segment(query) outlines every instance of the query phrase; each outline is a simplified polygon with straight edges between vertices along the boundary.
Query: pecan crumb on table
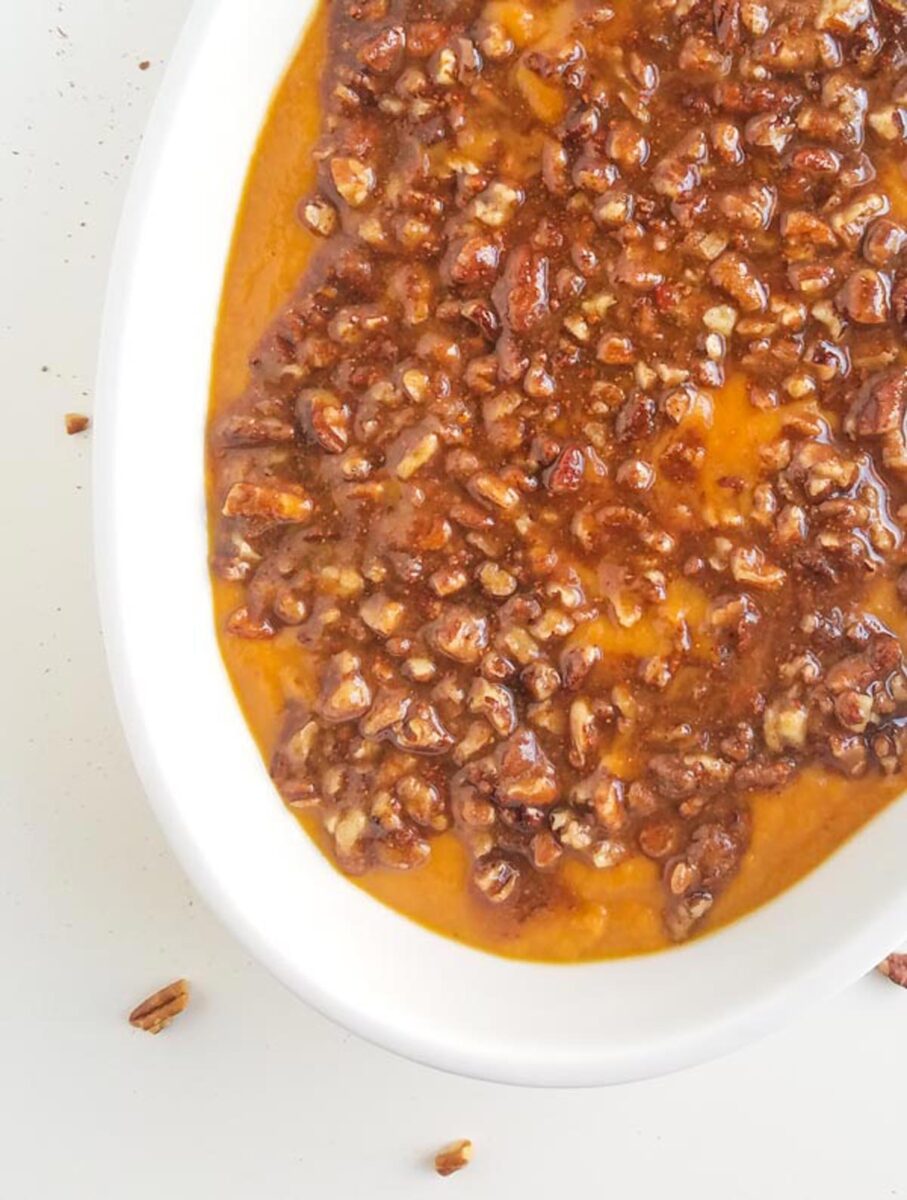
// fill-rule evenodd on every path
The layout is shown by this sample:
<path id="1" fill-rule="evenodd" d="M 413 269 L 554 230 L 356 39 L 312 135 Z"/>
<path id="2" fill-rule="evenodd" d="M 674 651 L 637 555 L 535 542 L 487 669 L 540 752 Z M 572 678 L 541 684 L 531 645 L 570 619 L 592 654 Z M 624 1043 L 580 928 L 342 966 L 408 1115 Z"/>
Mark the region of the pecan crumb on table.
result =
<path id="1" fill-rule="evenodd" d="M 130 1013 L 129 1022 L 135 1027 L 156 1035 L 170 1023 L 173 1018 L 184 1011 L 190 1001 L 190 986 L 187 980 L 182 979 L 174 982 L 161 989 L 143 1001 Z"/>
<path id="2" fill-rule="evenodd" d="M 473 1143 L 468 1139 L 461 1139 L 447 1145 L 436 1154 L 434 1160 L 435 1169 L 438 1175 L 445 1177 L 460 1171 L 472 1161 L 473 1153 Z"/>
<path id="3" fill-rule="evenodd" d="M 903 987 L 907 987 L 907 953 L 891 953 L 879 965 L 879 971 L 893 982 Z"/>
<path id="4" fill-rule="evenodd" d="M 525 5 L 499 0 L 446 7 L 407 0 L 338 0 L 330 9 L 315 187 L 298 199 L 299 237 L 316 245 L 302 279 L 253 352 L 247 387 L 215 406 L 211 427 L 213 571 L 232 599 L 223 630 L 273 680 L 282 722 L 269 747 L 273 776 L 287 804 L 317 826 L 344 870 L 365 876 L 420 867 L 456 839 L 474 902 L 527 916 L 561 905 L 567 921 L 577 918 L 570 890 L 580 868 L 632 881 L 641 864 L 660 884 L 663 927 L 674 941 L 693 933 L 758 849 L 755 801 L 772 792 L 794 819 L 807 786 L 837 798 L 823 853 L 850 831 L 839 815 L 859 782 L 893 796 L 907 747 L 905 520 L 907 516 L 907 182 L 907 10 L 894 0 L 648 0 L 612 8 L 579 0 Z M 811 866 L 807 837 L 793 848 Z M 595 920 L 614 920 L 606 900 Z"/>
<path id="5" fill-rule="evenodd" d="M 64 417 L 66 433 L 69 435 L 73 435 L 83 432 L 89 428 L 90 423 L 90 419 L 87 415 L 76 413 L 67 413 Z"/>

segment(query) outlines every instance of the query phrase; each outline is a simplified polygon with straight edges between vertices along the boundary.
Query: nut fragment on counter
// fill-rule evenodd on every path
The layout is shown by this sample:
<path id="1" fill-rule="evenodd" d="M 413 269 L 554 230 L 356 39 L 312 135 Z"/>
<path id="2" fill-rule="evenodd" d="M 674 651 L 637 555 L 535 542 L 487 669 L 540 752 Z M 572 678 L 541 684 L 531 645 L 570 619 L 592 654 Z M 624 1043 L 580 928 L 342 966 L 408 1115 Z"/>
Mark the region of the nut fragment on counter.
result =
<path id="1" fill-rule="evenodd" d="M 66 433 L 69 435 L 76 435 L 88 429 L 90 425 L 90 419 L 87 415 L 78 413 L 66 413 L 64 420 Z"/>
<path id="2" fill-rule="evenodd" d="M 129 1017 L 130 1025 L 155 1035 L 160 1032 L 177 1016 L 184 1011 L 190 1001 L 190 986 L 187 980 L 181 979 L 170 984 L 151 995 L 134 1008 Z"/>
<path id="3" fill-rule="evenodd" d="M 891 953 L 878 966 L 879 971 L 894 983 L 907 988 L 907 953 Z"/>
<path id="4" fill-rule="evenodd" d="M 473 1153 L 473 1145 L 470 1139 L 460 1139 L 450 1143 L 437 1152 L 434 1158 L 434 1167 L 437 1174 L 443 1177 L 449 1176 L 463 1169 L 472 1161 Z"/>

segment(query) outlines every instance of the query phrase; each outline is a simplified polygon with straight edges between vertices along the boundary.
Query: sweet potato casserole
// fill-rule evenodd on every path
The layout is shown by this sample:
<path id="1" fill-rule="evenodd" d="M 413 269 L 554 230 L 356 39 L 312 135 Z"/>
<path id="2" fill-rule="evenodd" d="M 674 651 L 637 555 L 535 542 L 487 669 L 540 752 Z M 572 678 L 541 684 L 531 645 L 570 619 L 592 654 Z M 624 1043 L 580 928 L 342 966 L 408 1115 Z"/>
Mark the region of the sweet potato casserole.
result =
<path id="1" fill-rule="evenodd" d="M 526 5 L 515 0 L 331 0 L 292 67 L 273 108 L 253 169 L 228 278 L 215 369 L 209 467 L 216 604 L 226 658 L 281 795 L 338 863 L 377 895 L 445 932 L 504 952 L 546 958 L 583 958 L 655 948 L 752 908 L 806 871 L 900 790 L 907 713 L 902 572 L 907 501 L 907 183 L 907 2 L 900 0 L 567 0 Z"/>

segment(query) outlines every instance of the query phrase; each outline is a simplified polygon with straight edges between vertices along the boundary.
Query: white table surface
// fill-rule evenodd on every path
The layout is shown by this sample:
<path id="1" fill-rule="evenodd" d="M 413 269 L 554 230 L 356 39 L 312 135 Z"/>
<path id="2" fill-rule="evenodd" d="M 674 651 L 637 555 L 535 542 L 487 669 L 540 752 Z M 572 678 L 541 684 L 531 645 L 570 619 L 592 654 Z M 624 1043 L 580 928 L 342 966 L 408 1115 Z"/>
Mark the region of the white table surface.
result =
<path id="1" fill-rule="evenodd" d="M 0 437 L 0 525 L 4 547 L 0 610 L 3 647 L 0 692 L 0 944 L 5 969 L 0 1010 L 0 1199 L 5 1200 L 161 1200 L 273 1200 L 431 1197 L 445 1191 L 473 1198 L 546 1197 L 568 1187 L 623 1199 L 871 1200 L 906 1195 L 904 1072 L 907 1067 L 907 994 L 874 974 L 779 1035 L 722 1061 L 658 1081 L 605 1090 L 545 1092 L 513 1089 L 444 1076 L 362 1043 L 307 1009 L 252 960 L 202 907 L 157 830 L 127 756 L 107 682 L 93 592 L 89 498 L 91 436 L 65 437 L 63 412 L 92 410 L 92 381 L 102 296 L 116 219 L 147 113 L 189 0 L 0 0 L 0 345 L 3 427 Z M 191 1009 L 157 1039 L 129 1028 L 125 1013 L 150 990 L 184 973 L 195 985 Z M 467 1172 L 444 1182 L 426 1163 L 435 1146 L 459 1135 L 473 1137 L 477 1156 Z"/>

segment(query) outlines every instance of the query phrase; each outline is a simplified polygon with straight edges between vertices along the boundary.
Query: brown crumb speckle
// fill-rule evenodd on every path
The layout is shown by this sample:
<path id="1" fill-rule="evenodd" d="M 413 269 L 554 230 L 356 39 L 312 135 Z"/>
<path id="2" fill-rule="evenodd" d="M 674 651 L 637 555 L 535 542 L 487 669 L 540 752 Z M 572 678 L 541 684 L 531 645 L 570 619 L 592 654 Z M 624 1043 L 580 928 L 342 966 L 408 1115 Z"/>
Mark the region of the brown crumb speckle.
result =
<path id="1" fill-rule="evenodd" d="M 138 63 L 138 67 L 140 71 L 147 71 L 150 67 L 152 63 L 148 60 L 143 60 Z"/>
<path id="2" fill-rule="evenodd" d="M 65 416 L 65 426 L 67 435 L 74 435 L 83 432 L 89 428 L 90 422 L 90 418 L 86 415 L 78 413 L 67 413 Z"/>
<path id="3" fill-rule="evenodd" d="M 129 1023 L 135 1027 L 155 1035 L 168 1025 L 173 1018 L 185 1010 L 190 1000 L 190 987 L 187 980 L 181 979 L 171 983 L 150 996 L 133 1009 L 129 1016 Z"/>
<path id="4" fill-rule="evenodd" d="M 465 1167 L 471 1162 L 473 1154 L 473 1143 L 468 1139 L 460 1139 L 445 1146 L 435 1155 L 434 1164 L 436 1172 L 442 1177 L 446 1177 L 459 1171 Z"/>

